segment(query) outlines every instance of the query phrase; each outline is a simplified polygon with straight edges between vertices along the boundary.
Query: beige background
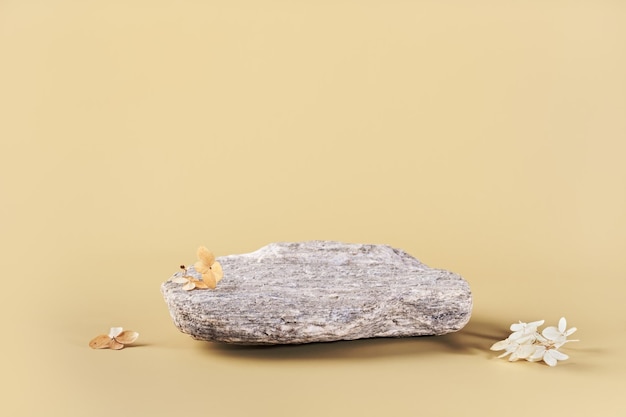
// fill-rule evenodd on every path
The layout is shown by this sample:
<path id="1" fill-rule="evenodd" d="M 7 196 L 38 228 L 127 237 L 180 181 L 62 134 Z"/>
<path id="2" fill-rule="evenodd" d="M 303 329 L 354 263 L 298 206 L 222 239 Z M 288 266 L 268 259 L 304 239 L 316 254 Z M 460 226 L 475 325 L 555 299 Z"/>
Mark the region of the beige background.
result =
<path id="1" fill-rule="evenodd" d="M 623 416 L 626 330 L 624 299 L 626 264 L 626 3 L 619 1 L 60 1 L 0 0 L 0 197 L 2 298 L 1 415 L 126 416 L 309 416 L 452 415 Z M 175 330 L 158 288 L 181 263 L 194 262 L 196 246 L 207 245 L 218 255 L 249 252 L 271 242 L 311 239 L 389 244 L 404 249 L 429 265 L 459 272 L 469 281 L 476 299 L 471 323 L 462 332 L 437 338 L 356 341 L 293 347 L 240 348 L 197 342 Z M 511 321 L 545 319 L 552 325 L 564 314 L 582 341 L 566 347 L 571 359 L 556 367 L 499 360 L 487 348 L 506 334 Z M 86 342 L 116 325 L 141 332 L 138 346 L 117 352 L 90 350 Z"/>

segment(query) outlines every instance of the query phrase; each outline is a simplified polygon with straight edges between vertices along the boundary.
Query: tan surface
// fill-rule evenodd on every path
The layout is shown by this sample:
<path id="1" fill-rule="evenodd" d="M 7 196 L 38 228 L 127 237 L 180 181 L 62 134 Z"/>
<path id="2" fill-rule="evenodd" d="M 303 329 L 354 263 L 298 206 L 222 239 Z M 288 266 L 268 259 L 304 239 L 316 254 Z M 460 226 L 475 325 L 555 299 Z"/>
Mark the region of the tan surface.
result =
<path id="1" fill-rule="evenodd" d="M 626 264 L 626 3 L 618 1 L 439 2 L 435 1 L 262 1 L 0 1 L 0 150 L 2 313 L 2 416 L 128 416 L 247 416 L 398 415 L 625 416 L 624 395 L 626 328 L 624 300 Z M 405 249 L 429 265 L 454 270 L 468 279 L 476 298 L 473 319 L 463 332 L 439 338 L 364 341 L 266 349 L 230 348 L 193 341 L 173 328 L 158 287 L 180 264 L 195 261 L 195 247 L 204 243 L 219 255 L 247 252 L 273 241 L 310 239 L 384 243 Z M 516 319 L 557 321 L 562 314 L 579 329 L 580 343 L 565 350 L 572 358 L 557 368 L 499 360 L 487 349 Z M 90 338 L 116 325 L 141 332 L 138 346 L 120 351 L 93 351 L 86 346 Z"/>

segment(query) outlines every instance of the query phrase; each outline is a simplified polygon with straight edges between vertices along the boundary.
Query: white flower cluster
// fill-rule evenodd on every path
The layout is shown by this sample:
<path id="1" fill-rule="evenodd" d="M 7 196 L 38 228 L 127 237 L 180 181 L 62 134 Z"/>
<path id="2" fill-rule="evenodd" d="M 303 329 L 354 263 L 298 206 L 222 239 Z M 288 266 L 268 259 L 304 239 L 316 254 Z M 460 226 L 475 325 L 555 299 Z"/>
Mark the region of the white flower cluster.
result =
<path id="1" fill-rule="evenodd" d="M 555 366 L 558 361 L 567 360 L 569 356 L 557 350 L 568 342 L 577 341 L 566 339 L 578 329 L 574 327 L 567 329 L 567 323 L 564 317 L 559 320 L 558 327 L 551 326 L 544 329 L 540 334 L 537 330 L 538 327 L 544 324 L 544 320 L 527 323 L 520 322 L 512 324 L 509 329 L 514 332 L 507 339 L 497 342 L 491 346 L 491 350 L 498 351 L 504 350 L 504 353 L 499 356 L 499 358 L 505 357 L 510 354 L 509 361 L 515 361 L 522 359 L 534 362 L 543 361 L 550 366 Z"/>

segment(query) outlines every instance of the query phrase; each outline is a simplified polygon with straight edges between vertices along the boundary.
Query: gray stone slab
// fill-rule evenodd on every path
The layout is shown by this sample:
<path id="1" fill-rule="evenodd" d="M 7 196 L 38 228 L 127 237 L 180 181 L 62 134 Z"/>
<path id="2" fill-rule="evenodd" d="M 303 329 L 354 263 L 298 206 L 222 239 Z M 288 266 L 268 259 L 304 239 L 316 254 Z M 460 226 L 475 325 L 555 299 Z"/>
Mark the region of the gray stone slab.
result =
<path id="1" fill-rule="evenodd" d="M 217 257 L 224 270 L 224 277 L 215 290 L 201 290 L 183 291 L 181 285 L 168 281 L 162 284 L 161 289 L 174 323 L 180 330 L 196 339 L 239 344 L 296 344 L 382 337 L 403 337 L 429 335 L 440 335 L 459 330 L 469 321 L 472 307 L 472 297 L 468 283 L 457 274 L 447 271 L 428 267 L 403 251 L 385 245 L 349 244 L 331 241 L 311 241 L 295 243 L 272 243 L 252 253 Z M 190 267 L 191 274 L 198 274 Z"/>

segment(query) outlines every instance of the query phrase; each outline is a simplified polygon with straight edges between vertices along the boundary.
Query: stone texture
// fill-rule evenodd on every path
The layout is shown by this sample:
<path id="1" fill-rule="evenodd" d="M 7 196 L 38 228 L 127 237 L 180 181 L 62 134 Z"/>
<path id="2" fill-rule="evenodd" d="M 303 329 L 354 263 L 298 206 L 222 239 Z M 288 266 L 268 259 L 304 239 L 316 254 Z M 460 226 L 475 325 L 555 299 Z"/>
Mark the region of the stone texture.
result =
<path id="1" fill-rule="evenodd" d="M 458 275 L 444 270 L 429 268 L 403 251 L 384 245 L 347 244 L 329 241 L 311 241 L 298 243 L 274 243 L 248 254 L 226 256 L 217 258 L 224 270 L 224 277 L 215 290 L 183 291 L 180 285 L 168 281 L 162 284 L 161 289 L 174 323 L 180 330 L 196 339 L 239 344 L 295 344 L 380 337 L 400 337 L 443 334 L 459 330 L 469 321 L 472 307 L 472 298 L 468 283 Z"/>

